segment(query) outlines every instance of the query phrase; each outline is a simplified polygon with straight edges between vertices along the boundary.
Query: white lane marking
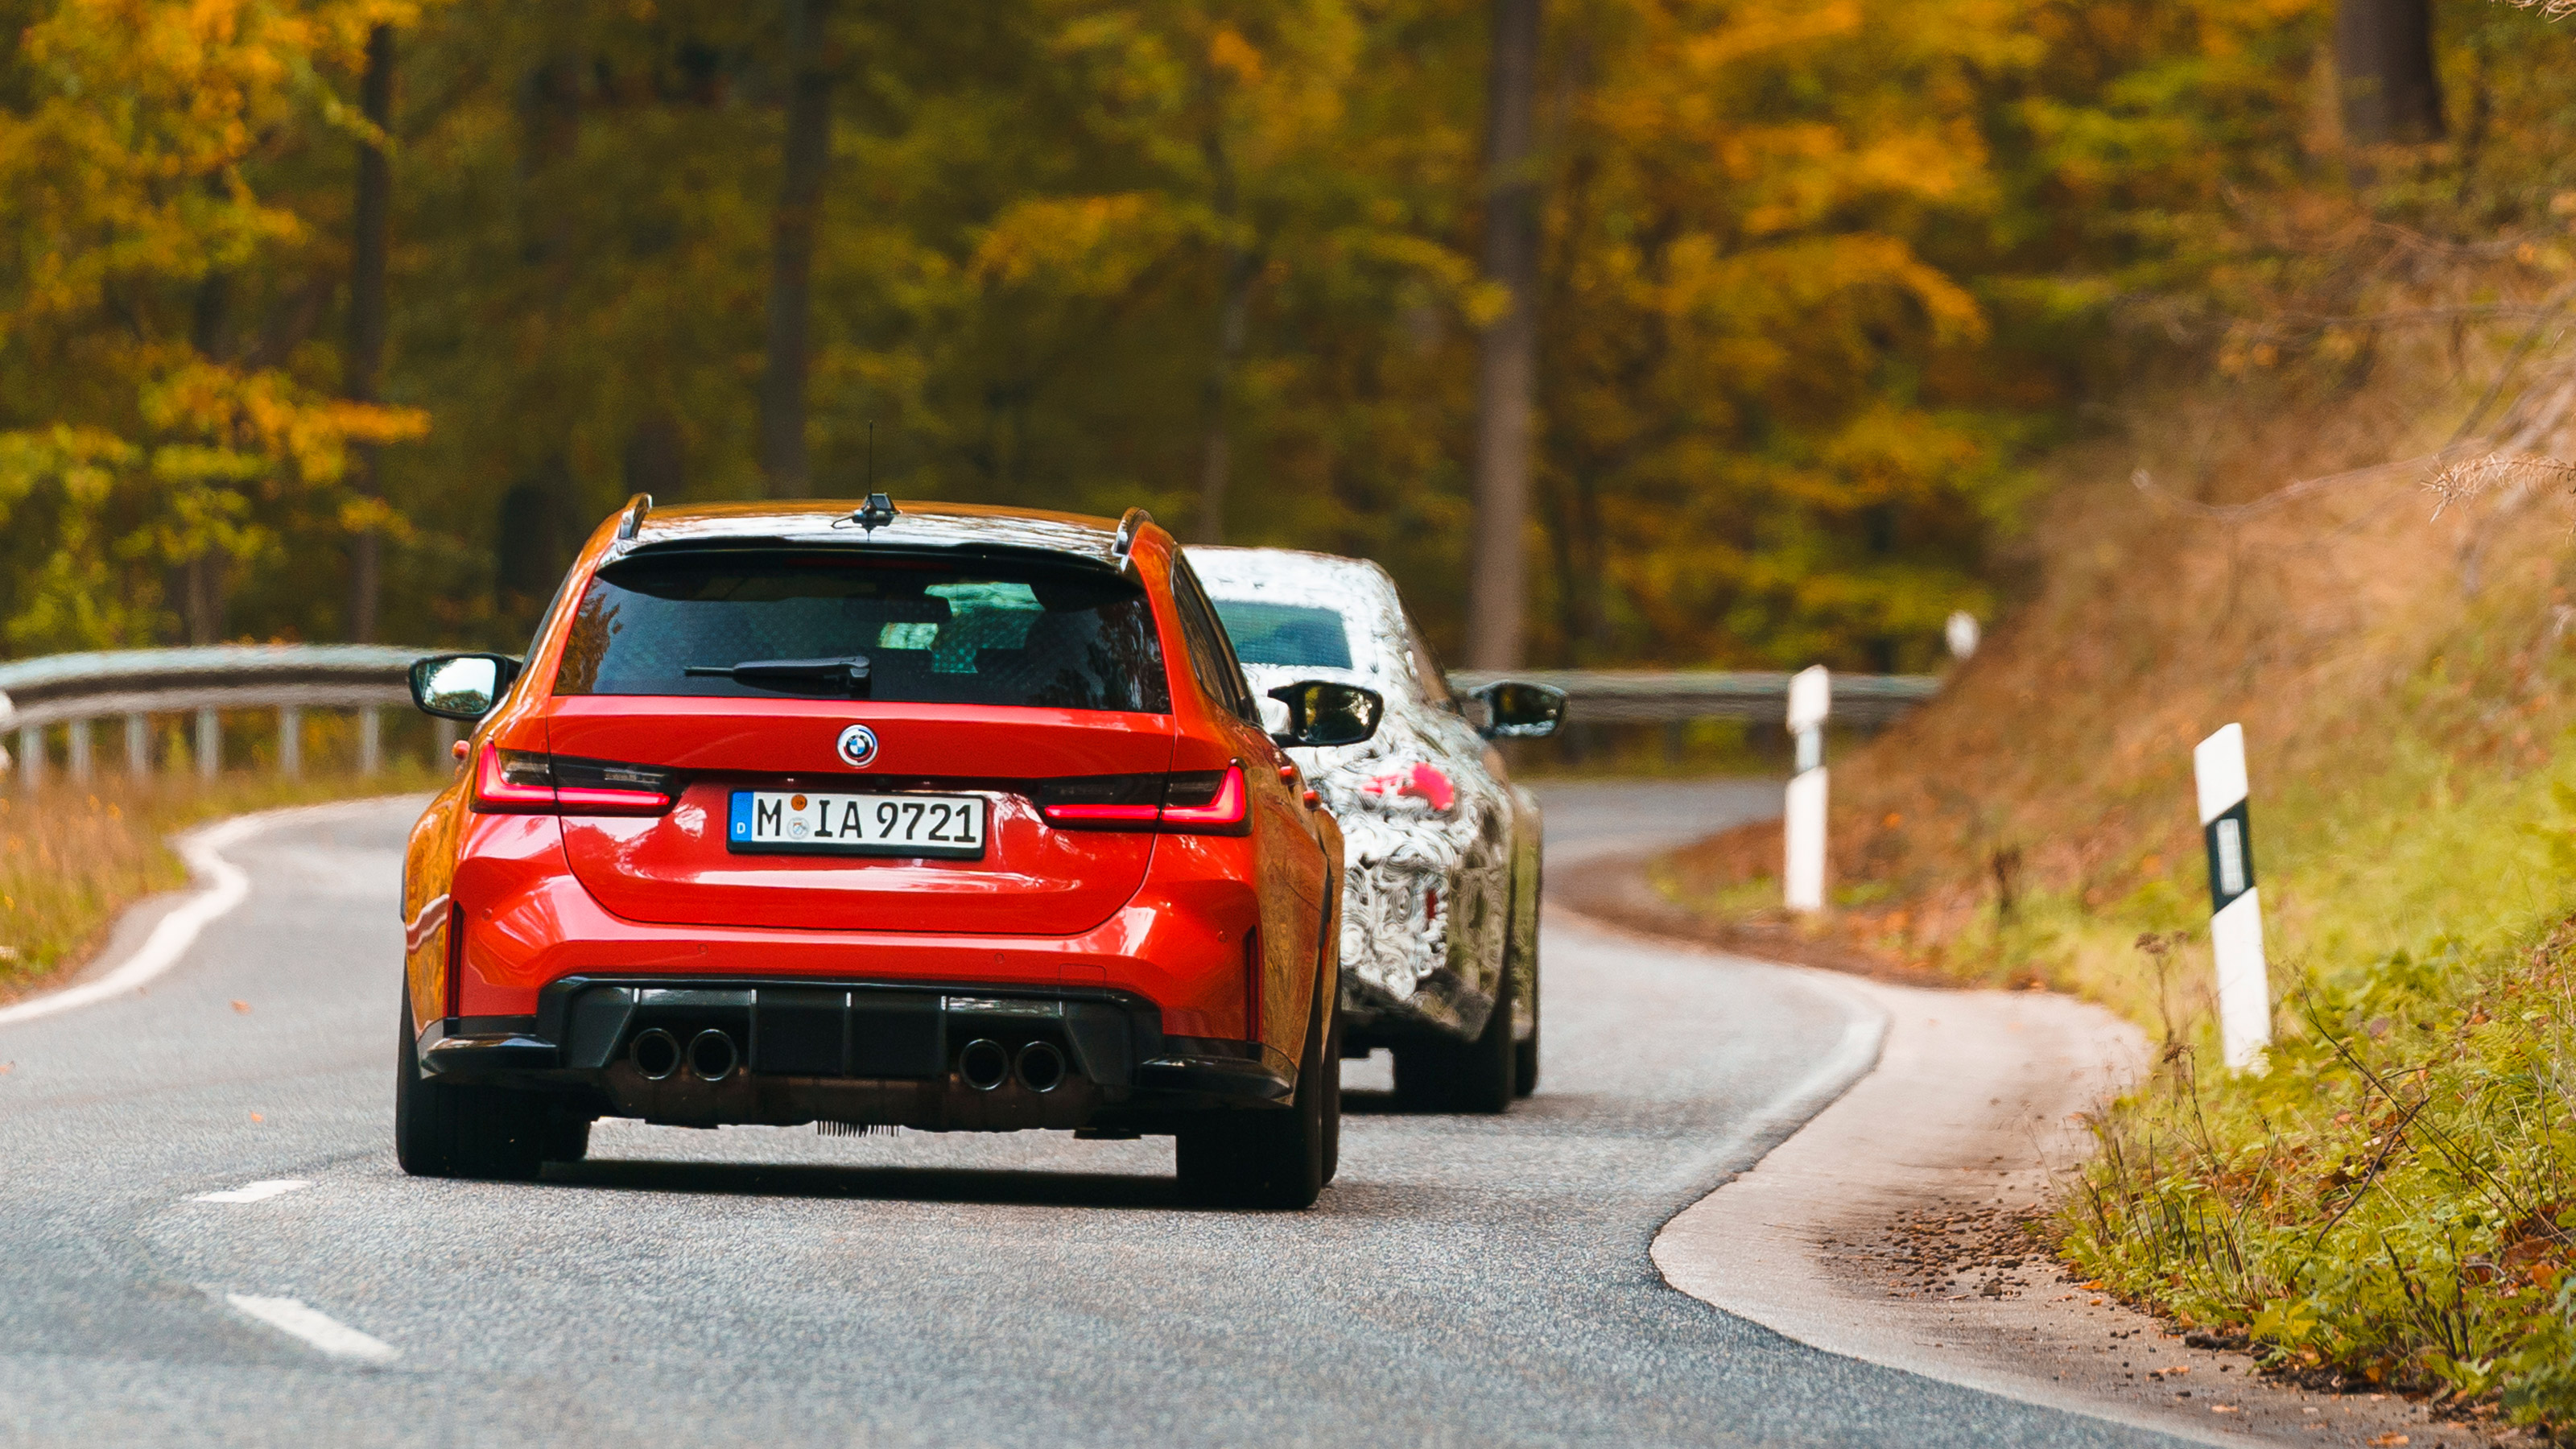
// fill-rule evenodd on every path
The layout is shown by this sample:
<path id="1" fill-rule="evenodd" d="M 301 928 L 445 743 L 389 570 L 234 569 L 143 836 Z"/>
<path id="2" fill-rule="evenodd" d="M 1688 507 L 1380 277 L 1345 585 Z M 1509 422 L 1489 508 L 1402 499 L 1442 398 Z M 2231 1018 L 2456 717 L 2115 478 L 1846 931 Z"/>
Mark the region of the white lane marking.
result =
<path id="1" fill-rule="evenodd" d="M 258 1296 L 227 1293 L 224 1300 L 237 1312 L 296 1338 L 333 1357 L 378 1364 L 389 1363 L 399 1356 L 398 1350 L 380 1340 L 344 1324 L 292 1298 Z"/>
<path id="2" fill-rule="evenodd" d="M 198 1202 L 225 1203 L 253 1203 L 312 1186 L 308 1180 L 263 1180 L 247 1184 L 241 1188 L 200 1194 L 189 1200 Z"/>
<path id="3" fill-rule="evenodd" d="M 209 882 L 206 889 L 163 916 L 139 949 L 116 967 L 95 979 L 0 1008 L 0 1026 L 33 1019 L 91 1004 L 140 987 L 174 966 L 204 927 L 237 907 L 249 892 L 247 875 L 218 852 L 278 823 L 339 813 L 405 797 L 386 796 L 319 806 L 290 807 L 233 817 L 179 836 L 173 843 L 193 873 Z"/>

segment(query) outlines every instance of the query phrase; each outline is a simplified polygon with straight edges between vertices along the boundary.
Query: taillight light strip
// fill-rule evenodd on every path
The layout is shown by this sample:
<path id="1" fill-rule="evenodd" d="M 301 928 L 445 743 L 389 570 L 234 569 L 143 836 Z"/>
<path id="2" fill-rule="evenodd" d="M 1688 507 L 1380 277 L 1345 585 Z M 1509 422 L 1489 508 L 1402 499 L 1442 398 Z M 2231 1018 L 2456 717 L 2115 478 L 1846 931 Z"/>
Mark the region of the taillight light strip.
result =
<path id="1" fill-rule="evenodd" d="M 1111 803 L 1089 802 L 1040 803 L 1041 814 L 1049 824 L 1063 827 L 1143 830 L 1170 833 L 1238 834 L 1249 827 L 1249 793 L 1242 767 L 1236 763 L 1224 770 L 1202 803 L 1172 804 L 1168 797 L 1174 787 L 1170 776 L 1156 782 L 1154 793 L 1165 797 L 1161 803 L 1123 802 Z"/>
<path id="2" fill-rule="evenodd" d="M 676 783 L 667 790 L 631 789 L 563 785 L 556 782 L 556 761 L 550 756 L 536 752 L 506 751 L 487 743 L 479 756 L 472 802 L 474 810 L 490 813 L 656 816 L 667 812 L 677 799 Z M 646 767 L 618 766 L 641 773 Z"/>

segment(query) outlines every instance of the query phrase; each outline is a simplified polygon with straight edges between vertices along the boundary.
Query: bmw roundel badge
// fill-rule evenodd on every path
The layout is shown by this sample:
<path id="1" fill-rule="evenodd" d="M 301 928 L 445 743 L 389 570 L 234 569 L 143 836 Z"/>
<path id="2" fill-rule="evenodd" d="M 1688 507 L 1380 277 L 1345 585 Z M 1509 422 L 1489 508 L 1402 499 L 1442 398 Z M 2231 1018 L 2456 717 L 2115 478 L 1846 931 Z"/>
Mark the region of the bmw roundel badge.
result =
<path id="1" fill-rule="evenodd" d="M 865 768 L 874 760 L 879 748 L 878 738 L 870 728 L 863 724 L 852 724 L 839 734 L 836 744 L 837 753 L 842 762 L 853 768 Z"/>

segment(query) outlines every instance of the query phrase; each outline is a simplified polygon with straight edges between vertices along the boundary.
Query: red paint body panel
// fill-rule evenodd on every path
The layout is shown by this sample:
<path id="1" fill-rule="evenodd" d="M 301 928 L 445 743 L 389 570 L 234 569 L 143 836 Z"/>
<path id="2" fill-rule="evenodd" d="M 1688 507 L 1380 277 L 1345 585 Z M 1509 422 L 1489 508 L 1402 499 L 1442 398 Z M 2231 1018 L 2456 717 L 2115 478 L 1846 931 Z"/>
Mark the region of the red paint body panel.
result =
<path id="1" fill-rule="evenodd" d="M 555 821 L 550 817 L 483 816 L 471 830 L 455 891 L 467 904 L 461 1016 L 530 1015 L 543 985 L 567 974 L 668 972 L 697 976 L 856 978 L 995 986 L 1104 986 L 1137 992 L 1162 1007 L 1166 1032 L 1245 1039 L 1242 942 L 1261 916 L 1259 893 L 1247 880 L 1250 845 L 1241 839 L 1199 840 L 1154 874 L 1150 884 L 1094 929 L 1071 936 L 695 927 L 637 922 L 609 912 L 563 868 Z"/>
<path id="2" fill-rule="evenodd" d="M 1328 884 L 1341 876 L 1339 831 L 1282 776 L 1285 753 L 1198 686 L 1183 646 L 1170 581 L 1177 549 L 1167 532 L 1146 526 L 1129 568 L 1148 593 L 1161 635 L 1173 709 L 1171 715 L 823 700 L 552 695 L 570 610 L 559 604 L 534 644 L 521 677 L 475 731 L 474 744 L 681 769 L 691 781 L 667 817 L 475 813 L 464 769 L 415 826 L 406 865 L 407 977 L 416 1018 L 528 1016 L 546 984 L 570 974 L 796 977 L 969 985 L 1114 987 L 1153 1002 L 1169 1035 L 1259 1040 L 1276 1060 L 1297 1061 L 1323 944 L 1339 931 Z M 874 787 L 983 793 L 994 803 L 986 857 L 979 861 L 730 854 L 720 834 L 732 788 L 847 788 L 863 777 Z M 1252 829 L 1237 836 L 1048 827 L 1028 793 L 1039 779 L 1222 769 L 1242 765 Z M 653 514 L 644 536 L 721 537 L 743 511 L 709 508 Z M 618 542 L 612 521 L 595 533 L 567 577 L 563 598 L 576 601 Z M 865 772 L 840 764 L 833 741 L 853 721 L 877 731 L 881 748 Z M 446 1001 L 447 901 L 464 927 L 457 1000 Z M 828 521 L 835 505 L 817 502 L 757 514 Z"/>
<path id="3" fill-rule="evenodd" d="M 552 699 L 546 716 L 550 747 L 555 754 L 681 768 L 694 779 L 670 814 L 658 817 L 565 816 L 563 826 L 569 867 L 606 908 L 627 919 L 664 924 L 1071 935 L 1099 926 L 1143 884 L 1156 837 L 1143 833 L 1056 830 L 1043 823 L 1021 782 L 1066 776 L 1163 772 L 1172 756 L 1170 716 L 851 701 L 569 696 Z M 941 789 L 982 795 L 990 802 L 986 854 L 978 860 L 733 853 L 725 839 L 728 799 L 734 789 L 875 790 L 925 776 Z M 838 762 L 833 741 L 854 721 L 869 724 L 881 742 L 872 766 L 860 772 Z"/>

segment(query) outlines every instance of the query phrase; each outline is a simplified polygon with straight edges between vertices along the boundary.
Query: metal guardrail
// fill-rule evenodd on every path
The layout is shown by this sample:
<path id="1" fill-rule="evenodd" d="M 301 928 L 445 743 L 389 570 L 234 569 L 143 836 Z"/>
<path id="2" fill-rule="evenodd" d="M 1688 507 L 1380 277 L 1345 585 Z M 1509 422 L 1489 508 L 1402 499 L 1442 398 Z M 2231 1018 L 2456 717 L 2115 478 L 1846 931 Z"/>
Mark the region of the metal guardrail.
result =
<path id="1" fill-rule="evenodd" d="M 1568 720 L 1583 723 L 1665 723 L 1707 718 L 1727 718 L 1778 722 L 1784 720 L 1791 676 L 1784 672 L 1565 670 L 1528 670 L 1507 672 L 1459 671 L 1449 674 L 1453 686 L 1472 688 L 1506 678 L 1553 686 L 1569 695 Z M 1937 676 L 1834 674 L 1831 681 L 1832 717 L 1836 723 L 1884 724 L 1936 696 L 1941 685 Z"/>
<path id="2" fill-rule="evenodd" d="M 428 650 L 372 645 L 245 645 L 64 654 L 0 663 L 0 728 L 17 730 L 16 772 L 22 789 L 36 788 L 51 767 L 53 737 L 60 734 L 62 763 L 75 780 L 93 770 L 92 727 L 99 719 L 122 717 L 127 771 L 140 776 L 150 771 L 153 716 L 194 715 L 194 768 L 208 778 L 221 770 L 222 712 L 256 709 L 276 711 L 279 769 L 291 775 L 301 766 L 302 716 L 307 709 L 345 709 L 357 713 L 360 769 L 371 774 L 381 766 L 381 707 L 410 703 L 405 678 L 409 665 Z M 1711 718 L 1778 720 L 1784 717 L 1790 674 L 1775 672 L 1531 670 L 1499 674 L 1462 670 L 1451 682 L 1467 689 L 1505 677 L 1552 685 L 1569 694 L 1569 718 L 1582 723 L 1649 723 Z M 1833 677 L 1833 713 L 1838 721 L 1872 725 L 1893 719 L 1938 693 L 1937 677 L 1842 674 Z M 456 736 L 453 722 L 439 721 L 440 748 Z"/>
<path id="3" fill-rule="evenodd" d="M 381 767 L 381 707 L 409 704 L 406 671 L 427 650 L 373 645 L 241 645 L 64 654 L 0 663 L 0 691 L 8 706 L 0 726 L 18 730 L 15 770 L 22 790 L 39 787 L 52 760 L 48 736 L 60 729 L 63 766 L 75 780 L 92 773 L 92 723 L 122 716 L 127 771 L 138 776 L 152 771 L 150 719 L 157 715 L 194 715 L 193 761 L 200 776 L 211 777 L 221 769 L 221 712 L 265 708 L 277 713 L 278 768 L 291 775 L 301 767 L 303 712 L 308 709 L 348 709 L 359 719 L 359 768 L 369 774 Z"/>

